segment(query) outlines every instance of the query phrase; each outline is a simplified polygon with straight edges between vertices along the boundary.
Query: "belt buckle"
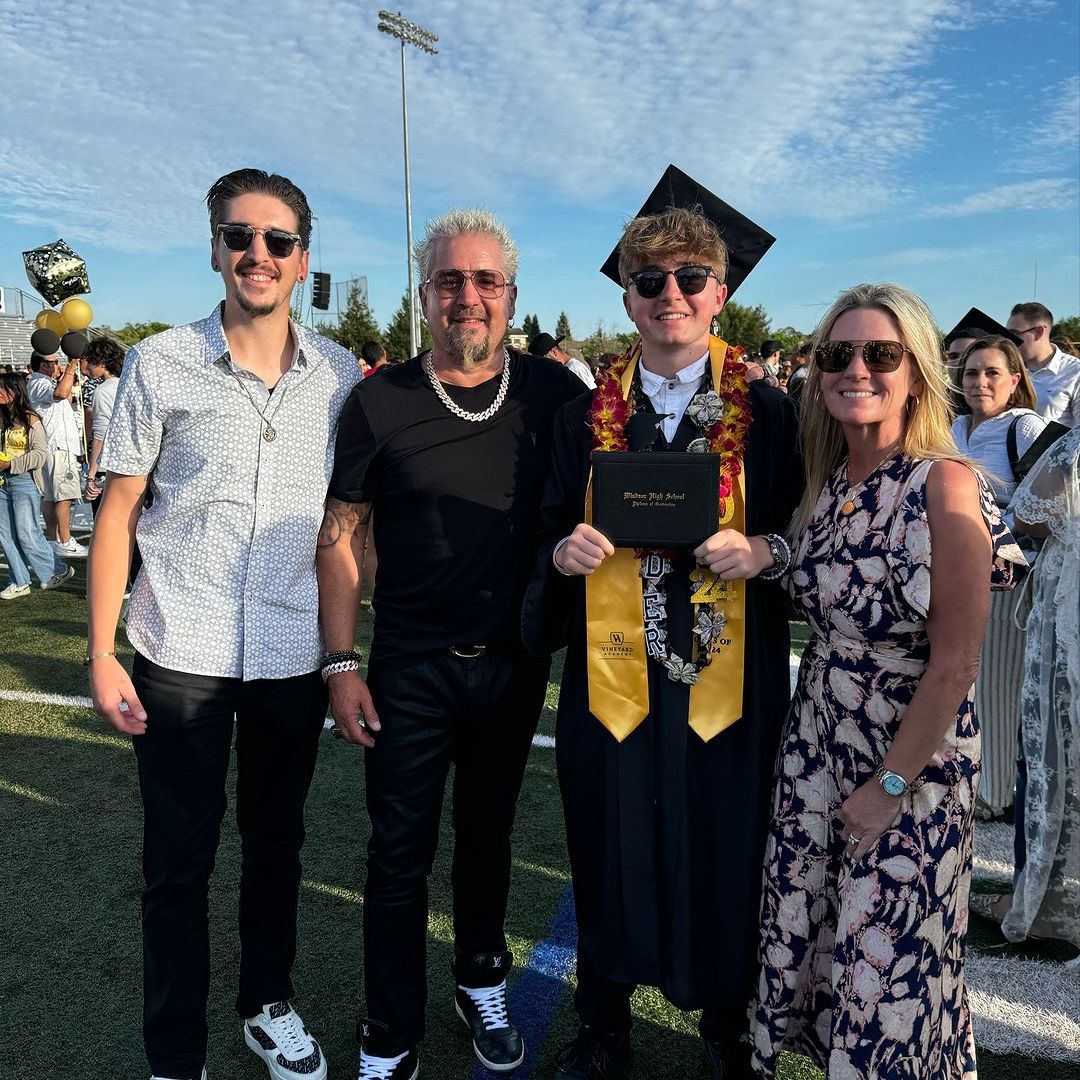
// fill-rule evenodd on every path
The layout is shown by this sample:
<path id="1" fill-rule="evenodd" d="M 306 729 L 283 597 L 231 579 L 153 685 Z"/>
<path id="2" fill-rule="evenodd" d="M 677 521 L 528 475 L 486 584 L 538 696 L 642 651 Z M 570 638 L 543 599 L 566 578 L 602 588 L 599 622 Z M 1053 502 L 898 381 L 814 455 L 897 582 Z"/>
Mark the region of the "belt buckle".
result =
<path id="1" fill-rule="evenodd" d="M 453 645 L 449 646 L 449 651 L 456 657 L 466 659 L 473 659 L 483 657 L 486 652 L 486 645 L 480 644 L 469 644 L 467 645 Z"/>

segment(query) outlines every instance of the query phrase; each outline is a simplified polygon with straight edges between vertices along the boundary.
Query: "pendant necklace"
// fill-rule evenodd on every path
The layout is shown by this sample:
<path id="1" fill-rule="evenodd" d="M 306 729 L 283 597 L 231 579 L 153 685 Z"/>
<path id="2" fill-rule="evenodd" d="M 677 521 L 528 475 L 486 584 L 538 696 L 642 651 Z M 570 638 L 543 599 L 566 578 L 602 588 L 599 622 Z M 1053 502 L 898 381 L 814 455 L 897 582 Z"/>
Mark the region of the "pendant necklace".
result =
<path id="1" fill-rule="evenodd" d="M 235 371 L 231 369 L 232 374 L 252 406 L 259 415 L 265 425 L 262 434 L 263 440 L 270 444 L 277 438 L 277 431 L 271 421 L 279 410 L 285 394 L 285 388 L 283 387 L 272 415 L 268 417 L 263 409 L 259 406 L 245 382 Z"/>
<path id="2" fill-rule="evenodd" d="M 876 472 L 889 460 L 896 454 L 900 447 L 900 439 L 884 452 L 877 462 L 859 482 L 853 483 L 850 478 L 850 462 L 845 463 L 844 467 L 847 490 L 847 498 L 840 508 L 841 514 L 845 516 L 850 515 L 856 508 L 856 503 L 852 495 Z"/>
<path id="3" fill-rule="evenodd" d="M 480 422 L 491 418 L 498 412 L 504 402 L 508 390 L 510 370 L 510 357 L 504 348 L 503 352 L 504 362 L 500 383 L 496 396 L 489 406 L 481 412 L 470 412 L 457 404 L 449 395 L 435 372 L 431 354 L 426 355 L 421 362 L 423 369 L 440 401 L 453 415 L 470 422 Z"/>

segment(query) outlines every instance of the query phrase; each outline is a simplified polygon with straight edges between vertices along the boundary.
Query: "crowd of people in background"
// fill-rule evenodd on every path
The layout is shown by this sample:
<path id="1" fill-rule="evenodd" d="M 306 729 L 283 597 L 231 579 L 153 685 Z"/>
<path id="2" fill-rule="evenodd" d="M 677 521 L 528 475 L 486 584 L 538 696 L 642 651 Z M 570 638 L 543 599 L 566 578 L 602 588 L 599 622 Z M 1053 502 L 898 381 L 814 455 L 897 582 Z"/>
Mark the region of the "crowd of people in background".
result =
<path id="1" fill-rule="evenodd" d="M 364 749 L 368 817 L 359 1080 L 416 1080 L 425 1028 L 427 893 L 450 762 L 455 762 L 452 998 L 482 1065 L 501 1072 L 518 1067 L 526 1052 L 505 1000 L 511 956 L 505 933 L 514 813 L 555 650 L 568 646 L 555 742 L 578 918 L 576 1037 L 557 1055 L 557 1080 L 609 1080 L 629 1056 L 631 992 L 646 983 L 683 1009 L 700 1009 L 704 1068 L 711 1078 L 774 1076 L 781 1051 L 797 1050 L 837 1077 L 901 1076 L 915 1059 L 934 1077 L 975 1077 L 975 1047 L 963 976 L 974 818 L 1016 814 L 1014 892 L 981 904 L 1011 941 L 1045 933 L 1079 945 L 1080 754 L 1080 360 L 1050 339 L 1053 315 L 1039 303 L 1016 304 L 1004 326 L 982 316 L 941 339 L 925 303 L 900 285 L 859 285 L 844 292 L 805 342 L 765 339 L 746 357 L 713 332 L 731 290 L 722 220 L 694 204 L 644 208 L 620 239 L 617 275 L 638 340 L 589 366 L 564 338 L 540 332 L 522 353 L 504 345 L 517 299 L 517 246 L 487 211 L 453 211 L 429 223 L 416 252 L 431 349 L 405 360 L 368 341 L 357 356 L 289 320 L 291 289 L 307 276 L 311 215 L 304 193 L 286 178 L 252 169 L 225 175 L 210 190 L 211 261 L 226 294 L 206 319 L 145 339 L 130 352 L 99 336 L 83 358 L 33 355 L 29 373 L 0 373 L 0 539 L 10 572 L 4 601 L 62 585 L 88 550 L 70 535 L 73 502 L 93 505 L 87 662 L 96 711 L 133 740 L 144 809 L 144 1043 L 155 1080 L 206 1080 L 207 886 L 219 838 L 234 717 L 241 844 L 239 1013 L 245 1042 L 276 1080 L 323 1080 L 327 1061 L 292 1003 L 304 807 L 328 706 L 337 736 Z M 686 551 L 615 546 L 594 517 L 595 454 L 609 449 L 720 457 L 720 529 Z M 378 550 L 373 651 L 365 671 L 355 643 L 363 583 Z M 811 628 L 793 699 L 788 697 L 788 603 Z M 126 617 L 134 671 L 116 659 L 116 634 L 135 550 L 142 558 Z"/>

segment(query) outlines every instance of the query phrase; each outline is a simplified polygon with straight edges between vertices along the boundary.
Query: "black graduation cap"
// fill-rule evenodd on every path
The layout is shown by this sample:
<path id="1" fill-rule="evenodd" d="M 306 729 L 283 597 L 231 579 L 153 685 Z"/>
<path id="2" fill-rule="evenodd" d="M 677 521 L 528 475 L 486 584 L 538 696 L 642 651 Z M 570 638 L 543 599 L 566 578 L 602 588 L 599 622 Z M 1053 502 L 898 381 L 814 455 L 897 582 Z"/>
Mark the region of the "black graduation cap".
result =
<path id="1" fill-rule="evenodd" d="M 1022 343 L 1021 336 L 1010 330 L 974 306 L 963 317 L 945 336 L 944 340 L 946 347 L 954 340 L 962 338 L 970 338 L 979 339 L 992 336 L 1003 336 L 1019 347 Z"/>
<path id="2" fill-rule="evenodd" d="M 717 227 L 728 248 L 729 260 L 726 282 L 730 298 L 775 241 L 774 237 L 672 164 L 666 170 L 636 216 L 640 217 L 660 213 L 671 207 L 684 208 L 700 207 L 702 211 Z M 622 288 L 626 285 L 620 280 L 618 271 L 619 249 L 617 244 L 600 271 Z"/>

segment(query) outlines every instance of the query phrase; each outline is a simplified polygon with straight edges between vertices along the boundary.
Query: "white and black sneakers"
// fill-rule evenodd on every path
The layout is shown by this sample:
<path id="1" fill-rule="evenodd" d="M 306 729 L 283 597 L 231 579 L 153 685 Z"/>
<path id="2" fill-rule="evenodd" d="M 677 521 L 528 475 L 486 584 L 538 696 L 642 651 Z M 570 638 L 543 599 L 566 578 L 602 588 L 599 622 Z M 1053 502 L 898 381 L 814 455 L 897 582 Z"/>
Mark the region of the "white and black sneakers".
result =
<path id="1" fill-rule="evenodd" d="M 360 1017 L 356 1025 L 356 1037 L 361 1046 L 358 1080 L 417 1080 L 419 1073 L 419 1054 L 416 1048 L 403 1052 L 393 1053 L 389 1030 L 383 1023 Z"/>
<path id="2" fill-rule="evenodd" d="M 455 966 L 456 989 L 455 994 L 455 1010 L 470 1030 L 475 1055 L 484 1067 L 493 1071 L 509 1071 L 521 1065 L 524 1059 L 524 1044 L 521 1035 L 510 1023 L 506 1002 L 506 977 L 513 961 L 509 952 L 476 955 L 467 965 Z"/>
<path id="3" fill-rule="evenodd" d="M 75 571 L 73 567 L 66 565 L 64 570 L 56 573 L 46 581 L 42 582 L 40 587 L 44 590 L 49 590 L 58 588 L 75 576 Z"/>
<path id="4" fill-rule="evenodd" d="M 325 1080 L 327 1073 L 326 1064 L 319 1045 L 309 1034 L 301 1019 L 287 1000 L 265 1005 L 260 1013 L 244 1021 L 242 1029 L 247 1046 L 263 1059 L 273 1080 Z"/>

